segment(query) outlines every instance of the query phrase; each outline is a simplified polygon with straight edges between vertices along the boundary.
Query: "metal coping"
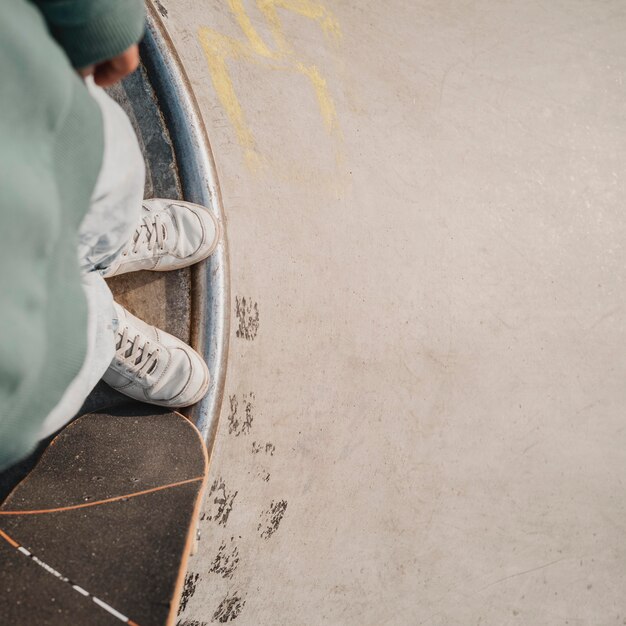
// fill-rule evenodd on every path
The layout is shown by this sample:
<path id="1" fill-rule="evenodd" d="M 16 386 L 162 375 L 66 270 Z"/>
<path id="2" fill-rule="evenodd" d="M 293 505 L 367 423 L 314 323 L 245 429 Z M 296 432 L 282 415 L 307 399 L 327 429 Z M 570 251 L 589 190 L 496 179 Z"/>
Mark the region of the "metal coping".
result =
<path id="1" fill-rule="evenodd" d="M 225 219 L 214 160 L 207 134 L 197 103 L 179 57 L 160 17 L 149 2 L 146 33 L 142 45 L 142 59 L 169 131 L 177 161 L 184 199 L 209 207 L 217 218 L 222 232 L 221 242 L 211 257 L 192 268 L 191 321 L 191 344 L 200 352 L 207 362 L 212 379 L 206 398 L 185 412 L 195 423 L 207 443 L 210 452 L 214 442 L 224 390 L 228 352 L 230 300 L 228 250 L 225 229 Z"/>

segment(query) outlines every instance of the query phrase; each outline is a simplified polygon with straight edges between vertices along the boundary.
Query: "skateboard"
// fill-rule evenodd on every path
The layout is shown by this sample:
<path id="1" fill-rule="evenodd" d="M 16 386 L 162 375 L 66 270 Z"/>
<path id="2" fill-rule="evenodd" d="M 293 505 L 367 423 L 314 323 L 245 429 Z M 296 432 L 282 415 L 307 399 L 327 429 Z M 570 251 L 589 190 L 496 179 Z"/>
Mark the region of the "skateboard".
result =
<path id="1" fill-rule="evenodd" d="M 0 508 L 0 623 L 21 626 L 59 626 L 63 625 L 114 626 L 124 623 L 134 626 L 168 626 L 174 623 L 182 590 L 187 561 L 195 541 L 197 520 L 208 467 L 205 443 L 194 425 L 181 414 L 132 402 L 128 406 L 83 415 L 66 427 L 50 444 L 33 470 L 11 493 Z"/>

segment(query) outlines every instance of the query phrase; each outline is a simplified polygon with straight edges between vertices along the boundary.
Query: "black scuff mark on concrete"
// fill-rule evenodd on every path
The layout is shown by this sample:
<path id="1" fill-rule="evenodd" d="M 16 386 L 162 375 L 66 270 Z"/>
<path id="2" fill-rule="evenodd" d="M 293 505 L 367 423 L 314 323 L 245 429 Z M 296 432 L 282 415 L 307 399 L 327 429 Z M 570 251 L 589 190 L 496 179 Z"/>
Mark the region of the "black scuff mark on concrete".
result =
<path id="1" fill-rule="evenodd" d="M 260 478 L 265 482 L 269 482 L 271 475 L 267 470 L 263 469 L 256 475 Z"/>
<path id="2" fill-rule="evenodd" d="M 177 622 L 176 626 L 208 626 L 209 624 L 208 622 L 196 620 L 194 619 L 182 619 Z"/>
<path id="3" fill-rule="evenodd" d="M 234 501 L 239 491 L 228 491 L 225 482 L 220 476 L 212 484 L 207 499 L 210 508 L 201 515 L 200 521 L 215 521 L 222 526 L 226 526 L 230 514 L 232 510 Z"/>
<path id="4" fill-rule="evenodd" d="M 189 601 L 195 593 L 197 585 L 200 579 L 199 573 L 188 572 L 184 581 L 184 587 L 182 593 L 177 615 L 179 615 L 186 610 Z"/>
<path id="5" fill-rule="evenodd" d="M 244 297 L 236 296 L 235 301 L 235 313 L 238 324 L 235 337 L 251 341 L 255 339 L 258 333 L 260 320 L 258 303 Z"/>
<path id="6" fill-rule="evenodd" d="M 168 11 L 166 7 L 159 1 L 161 0 L 155 0 L 155 4 L 159 12 L 163 18 L 167 18 L 168 16 Z"/>
<path id="7" fill-rule="evenodd" d="M 268 510 L 262 512 L 260 516 L 261 520 L 257 527 L 257 529 L 260 533 L 261 538 L 268 539 L 276 532 L 285 514 L 288 504 L 286 500 L 281 500 L 276 502 L 272 501 L 269 506 Z"/>
<path id="8" fill-rule="evenodd" d="M 212 620 L 214 622 L 224 623 L 235 620 L 241 613 L 245 605 L 246 601 L 238 592 L 235 592 L 226 596 L 219 605 L 213 615 Z"/>
<path id="9" fill-rule="evenodd" d="M 228 546 L 226 541 L 222 541 L 218 549 L 218 552 L 213 561 L 209 572 L 217 574 L 224 578 L 231 579 L 239 563 L 239 549 L 234 543 L 234 537 L 231 537 Z"/>
<path id="10" fill-rule="evenodd" d="M 254 418 L 254 408 L 255 394 L 251 392 L 242 396 L 241 401 L 242 406 L 241 411 L 239 401 L 236 395 L 229 396 L 230 409 L 228 416 L 228 430 L 229 434 L 233 434 L 237 437 L 241 435 L 246 435 L 250 432 Z"/>
<path id="11" fill-rule="evenodd" d="M 252 444 L 252 454 L 258 454 L 262 452 L 271 456 L 273 456 L 276 449 L 274 445 L 270 442 L 263 444 L 253 441 Z"/>

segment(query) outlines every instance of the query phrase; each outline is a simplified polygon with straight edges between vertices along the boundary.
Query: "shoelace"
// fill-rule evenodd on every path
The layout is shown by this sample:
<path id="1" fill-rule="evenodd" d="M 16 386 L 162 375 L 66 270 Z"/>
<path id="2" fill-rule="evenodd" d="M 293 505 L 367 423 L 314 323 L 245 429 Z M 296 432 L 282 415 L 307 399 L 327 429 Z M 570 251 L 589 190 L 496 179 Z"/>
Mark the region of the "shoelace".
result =
<path id="1" fill-rule="evenodd" d="M 147 215 L 142 218 L 142 222 L 135 232 L 132 241 L 132 252 L 136 254 L 144 243 L 146 247 L 150 252 L 156 246 L 163 251 L 163 245 L 167 237 L 167 229 L 161 218 L 159 213 Z M 125 257 L 128 252 L 124 252 Z"/>
<path id="2" fill-rule="evenodd" d="M 129 330 L 127 326 L 120 332 L 118 332 L 119 341 L 116 347 L 116 357 L 124 366 L 128 373 L 134 373 L 137 378 L 141 379 L 150 374 L 156 369 L 158 363 L 159 347 L 150 351 L 151 344 L 148 339 L 140 346 L 140 335 L 138 334 L 131 340 L 128 335 Z"/>

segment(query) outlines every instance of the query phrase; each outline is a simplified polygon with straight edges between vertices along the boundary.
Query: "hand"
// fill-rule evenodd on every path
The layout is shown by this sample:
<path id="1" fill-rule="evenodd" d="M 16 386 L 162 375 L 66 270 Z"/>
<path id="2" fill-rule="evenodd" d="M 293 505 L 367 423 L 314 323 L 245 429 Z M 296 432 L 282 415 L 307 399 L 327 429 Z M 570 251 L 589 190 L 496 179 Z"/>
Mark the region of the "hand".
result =
<path id="1" fill-rule="evenodd" d="M 79 74 L 84 77 L 88 76 L 93 74 L 95 83 L 101 87 L 107 87 L 116 83 L 135 70 L 139 64 L 139 53 L 138 46 L 135 44 L 116 57 L 78 70 Z"/>

